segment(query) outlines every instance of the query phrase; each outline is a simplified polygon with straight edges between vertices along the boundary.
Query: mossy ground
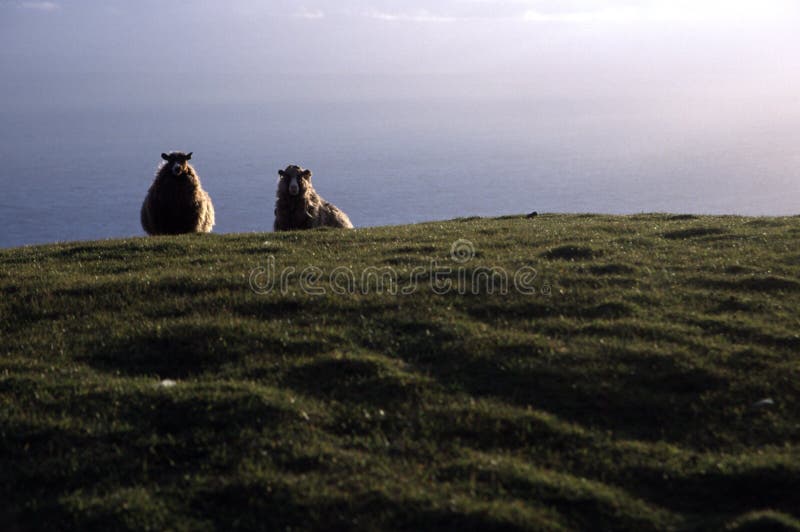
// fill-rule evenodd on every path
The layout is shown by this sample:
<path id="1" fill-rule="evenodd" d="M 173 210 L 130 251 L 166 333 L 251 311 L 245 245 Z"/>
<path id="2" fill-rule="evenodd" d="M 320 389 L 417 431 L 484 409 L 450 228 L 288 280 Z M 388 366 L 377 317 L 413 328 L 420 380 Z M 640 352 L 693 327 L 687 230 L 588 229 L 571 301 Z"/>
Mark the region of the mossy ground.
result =
<path id="1" fill-rule="evenodd" d="M 186 236 L 52 245 L 0 251 L 0 471 L 0 528 L 97 530 L 374 529 L 671 529 L 800 530 L 800 218 L 546 215 L 535 218 L 474 219 L 352 231 L 319 230 L 300 233 Z M 492 266 L 510 276 L 507 294 L 479 281 L 476 294 L 462 281 Z M 361 275 L 372 268 L 392 268 L 400 292 L 381 291 Z M 271 265 L 278 274 L 294 267 L 285 284 L 266 291 Z M 252 291 L 251 278 L 265 293 Z"/>

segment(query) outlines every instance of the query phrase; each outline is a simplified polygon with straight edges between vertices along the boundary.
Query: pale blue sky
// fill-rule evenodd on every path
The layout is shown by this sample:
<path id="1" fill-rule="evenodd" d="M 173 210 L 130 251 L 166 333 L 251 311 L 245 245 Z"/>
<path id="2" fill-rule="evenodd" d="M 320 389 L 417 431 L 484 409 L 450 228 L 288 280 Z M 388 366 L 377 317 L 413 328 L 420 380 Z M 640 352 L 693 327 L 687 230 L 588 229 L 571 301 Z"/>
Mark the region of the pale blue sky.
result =
<path id="1" fill-rule="evenodd" d="M 179 93 L 182 101 L 215 102 L 302 98 L 385 99 L 444 97 L 523 99 L 561 97 L 585 99 L 660 97 L 704 98 L 707 91 L 716 91 L 718 97 L 796 106 L 800 85 L 800 2 L 793 0 L 393 0 L 226 1 L 174 0 L 0 0 L 0 94 L 4 108 L 31 105 L 98 103 L 122 104 L 167 103 Z"/>

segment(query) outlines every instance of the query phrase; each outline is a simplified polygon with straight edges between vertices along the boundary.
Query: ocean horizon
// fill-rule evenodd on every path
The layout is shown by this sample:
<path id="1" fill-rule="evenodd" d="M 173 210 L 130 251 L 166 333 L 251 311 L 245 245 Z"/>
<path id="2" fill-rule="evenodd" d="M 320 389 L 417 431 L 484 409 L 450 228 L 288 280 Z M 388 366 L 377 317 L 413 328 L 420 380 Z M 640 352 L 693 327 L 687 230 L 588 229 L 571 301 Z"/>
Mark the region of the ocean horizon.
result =
<path id="1" fill-rule="evenodd" d="M 534 212 L 627 214 L 653 212 L 781 216 L 799 213 L 800 117 L 789 114 L 780 120 L 721 113 L 710 115 L 688 107 L 664 107 L 652 102 L 550 100 L 499 100 L 319 101 L 120 108 L 112 105 L 8 109 L 0 111 L 5 126 L 0 134 L 0 183 L 4 192 L 0 205 L 0 248 L 65 241 L 143 236 L 138 212 L 165 150 L 194 151 L 193 163 L 216 208 L 216 233 L 271 232 L 278 169 L 294 163 L 313 170 L 317 192 L 346 211 L 356 227 L 406 224 L 471 216 L 496 216 Z"/>

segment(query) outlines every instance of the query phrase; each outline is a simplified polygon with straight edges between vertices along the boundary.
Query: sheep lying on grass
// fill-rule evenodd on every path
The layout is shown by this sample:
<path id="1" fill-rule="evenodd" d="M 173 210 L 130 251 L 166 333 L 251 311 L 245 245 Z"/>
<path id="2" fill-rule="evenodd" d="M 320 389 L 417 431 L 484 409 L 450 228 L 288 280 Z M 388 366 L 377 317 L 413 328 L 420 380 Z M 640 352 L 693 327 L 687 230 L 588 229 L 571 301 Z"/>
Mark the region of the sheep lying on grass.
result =
<path id="1" fill-rule="evenodd" d="M 285 169 L 278 172 L 280 177 L 278 185 L 274 227 L 274 231 L 282 231 L 314 228 L 324 226 L 340 228 L 354 228 L 351 222 L 345 213 L 332 204 L 324 200 L 314 189 L 311 182 L 312 172 L 295 165 L 290 165 Z"/>
<path id="2" fill-rule="evenodd" d="M 141 223 L 144 230 L 151 235 L 162 235 L 190 233 L 207 233 L 211 231 L 215 221 L 214 209 L 209 195 L 202 188 L 199 178 L 194 169 L 188 162 L 192 158 L 192 153 L 172 152 L 168 154 L 162 153 L 164 161 L 158 170 L 154 181 L 149 190 L 141 209 Z"/>

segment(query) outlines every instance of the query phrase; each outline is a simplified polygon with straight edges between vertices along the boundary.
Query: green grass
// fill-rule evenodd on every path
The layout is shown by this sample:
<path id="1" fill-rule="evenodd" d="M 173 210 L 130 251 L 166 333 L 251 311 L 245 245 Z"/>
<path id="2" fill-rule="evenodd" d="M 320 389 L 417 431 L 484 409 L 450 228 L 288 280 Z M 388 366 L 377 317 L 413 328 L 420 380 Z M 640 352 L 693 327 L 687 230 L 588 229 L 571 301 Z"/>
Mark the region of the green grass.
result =
<path id="1" fill-rule="evenodd" d="M 0 529 L 146 530 L 329 529 L 447 529 L 800 530 L 800 218 L 546 215 L 535 218 L 469 219 L 390 228 L 274 234 L 188 236 L 50 245 L 0 251 Z M 476 294 L 456 290 L 474 273 L 492 266 L 510 275 L 509 292 L 492 294 L 484 281 Z M 276 273 L 294 267 L 285 289 L 257 295 L 248 285 L 253 269 L 274 264 Z M 360 274 L 371 268 L 392 268 L 402 289 L 418 283 L 413 294 L 380 292 Z M 335 294 L 328 281 L 338 267 L 359 277 L 350 293 Z M 299 273 L 310 265 L 318 268 L 323 295 L 304 294 Z M 451 260 L 451 245 L 461 238 L 472 242 L 476 257 L 462 264 Z M 431 286 L 432 261 L 453 271 L 438 277 L 455 288 L 440 296 Z M 515 290 L 513 275 L 536 269 L 532 294 Z"/>

